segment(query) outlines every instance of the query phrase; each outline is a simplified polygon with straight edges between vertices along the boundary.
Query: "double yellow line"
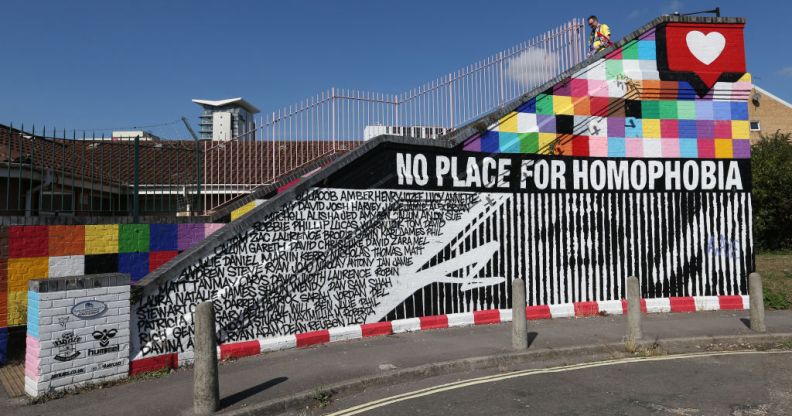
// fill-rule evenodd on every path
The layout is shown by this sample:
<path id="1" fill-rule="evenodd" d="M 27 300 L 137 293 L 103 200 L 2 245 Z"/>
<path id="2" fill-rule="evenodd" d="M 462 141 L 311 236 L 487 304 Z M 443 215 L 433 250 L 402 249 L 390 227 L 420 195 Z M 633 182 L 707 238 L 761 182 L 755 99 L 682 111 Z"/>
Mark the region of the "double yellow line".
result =
<path id="1" fill-rule="evenodd" d="M 439 385 L 385 398 L 359 405 L 332 413 L 326 416 L 349 416 L 358 414 L 396 403 L 443 392 L 481 384 L 496 382 L 526 376 L 565 372 L 615 365 L 643 362 L 663 361 L 734 355 L 767 354 L 792 353 L 792 351 L 784 350 L 777 351 L 738 351 L 693 353 L 648 357 L 636 357 L 608 360 L 591 363 L 578 364 L 546 368 L 515 371 Z"/>

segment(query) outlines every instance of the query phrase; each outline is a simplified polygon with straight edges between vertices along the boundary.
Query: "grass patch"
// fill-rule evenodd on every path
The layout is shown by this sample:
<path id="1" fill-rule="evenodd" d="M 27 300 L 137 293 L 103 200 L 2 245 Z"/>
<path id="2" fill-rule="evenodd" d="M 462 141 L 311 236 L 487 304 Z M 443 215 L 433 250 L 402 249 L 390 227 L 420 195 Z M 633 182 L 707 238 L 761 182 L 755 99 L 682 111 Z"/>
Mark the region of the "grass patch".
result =
<path id="1" fill-rule="evenodd" d="M 788 251 L 782 252 L 774 252 L 760 253 L 756 255 L 756 267 L 757 271 L 762 277 L 764 292 L 764 300 L 765 306 L 769 309 L 790 309 L 792 306 L 792 252 Z"/>

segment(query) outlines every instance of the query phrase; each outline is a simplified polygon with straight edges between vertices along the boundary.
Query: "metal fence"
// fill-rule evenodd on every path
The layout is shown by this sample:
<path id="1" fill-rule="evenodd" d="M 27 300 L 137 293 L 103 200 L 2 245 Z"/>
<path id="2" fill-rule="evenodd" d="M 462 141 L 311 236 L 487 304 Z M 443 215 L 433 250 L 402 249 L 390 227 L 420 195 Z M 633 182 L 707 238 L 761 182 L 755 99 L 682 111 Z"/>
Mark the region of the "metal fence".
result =
<path id="1" fill-rule="evenodd" d="M 390 134 L 432 139 L 447 133 L 521 96 L 585 59 L 586 53 L 584 20 L 576 18 L 564 24 L 496 54 L 400 94 L 379 93 L 333 88 L 289 106 L 264 114 L 257 122 L 256 129 L 226 142 L 205 143 L 205 182 L 204 206 L 211 210 L 258 186 L 274 182 L 284 175 L 316 160 L 343 153 L 380 134 Z"/>
<path id="2" fill-rule="evenodd" d="M 201 198 L 197 192 L 200 176 L 198 171 L 201 149 L 197 142 L 156 140 L 137 137 L 108 137 L 72 132 L 10 126 L 0 126 L 0 216 L 112 216 L 169 215 L 194 211 Z"/>
<path id="3" fill-rule="evenodd" d="M 219 141 L 166 140 L 125 137 L 108 138 L 91 134 L 9 126 L 0 126 L 0 214 L 5 216 L 66 215 L 171 215 L 178 213 L 212 212 L 258 187 L 276 182 L 285 175 L 320 160 L 331 160 L 381 133 L 430 139 L 438 137 L 508 103 L 585 59 L 584 20 L 574 19 L 567 23 L 501 52 L 402 93 L 390 94 L 334 88 L 261 116 L 254 129 L 231 140 Z"/>

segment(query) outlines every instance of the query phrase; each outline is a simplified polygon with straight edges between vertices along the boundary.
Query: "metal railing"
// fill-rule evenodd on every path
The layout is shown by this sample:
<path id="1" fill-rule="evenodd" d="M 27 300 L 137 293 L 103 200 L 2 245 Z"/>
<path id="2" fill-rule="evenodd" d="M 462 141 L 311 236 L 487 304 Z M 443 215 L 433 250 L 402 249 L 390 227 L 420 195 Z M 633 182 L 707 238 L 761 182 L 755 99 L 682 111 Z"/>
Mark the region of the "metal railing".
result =
<path id="1" fill-rule="evenodd" d="M 392 94 L 333 88 L 283 108 L 266 113 L 257 121 L 255 130 L 224 142 L 209 142 L 204 144 L 205 184 L 204 205 L 209 211 L 258 186 L 274 182 L 285 175 L 316 160 L 348 151 L 376 135 L 389 134 L 428 138 L 438 137 L 510 102 L 584 60 L 586 56 L 584 20 L 576 18 L 549 31 L 489 57 L 402 93 Z"/>
<path id="2" fill-rule="evenodd" d="M 61 131 L 57 133 L 51 130 L 9 126 L 0 126 L 0 216 L 113 216 L 170 215 L 194 211 L 198 196 L 195 192 L 198 175 L 196 152 L 202 151 L 193 141 L 170 141 L 141 139 L 137 137 L 108 137 Z"/>
<path id="3" fill-rule="evenodd" d="M 272 184 L 298 169 L 320 161 L 329 161 L 378 135 L 389 134 L 431 139 L 441 136 L 517 98 L 585 59 L 584 20 L 574 19 L 567 23 L 501 52 L 399 94 L 378 93 L 334 88 L 261 116 L 254 129 L 231 140 L 141 140 L 136 144 L 133 138 L 110 139 L 76 132 L 38 130 L 0 126 L 0 216 L 63 215 L 171 215 L 178 213 L 211 212 L 263 185 Z"/>

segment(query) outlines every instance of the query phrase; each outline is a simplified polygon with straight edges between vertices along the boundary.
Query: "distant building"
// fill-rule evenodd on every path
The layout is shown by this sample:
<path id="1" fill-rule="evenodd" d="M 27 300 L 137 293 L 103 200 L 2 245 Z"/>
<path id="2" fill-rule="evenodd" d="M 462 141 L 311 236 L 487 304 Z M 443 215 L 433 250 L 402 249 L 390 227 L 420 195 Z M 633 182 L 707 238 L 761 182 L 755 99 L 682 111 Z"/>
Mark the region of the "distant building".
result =
<path id="1" fill-rule="evenodd" d="M 221 141 L 230 140 L 242 136 L 247 133 L 255 134 L 255 130 L 254 115 L 260 110 L 240 97 L 228 99 L 220 100 L 211 100 L 193 99 L 192 101 L 204 108 L 199 121 L 201 139 L 208 139 Z M 251 136 L 251 140 L 255 137 Z"/>
<path id="2" fill-rule="evenodd" d="M 161 138 L 147 131 L 138 130 L 136 131 L 113 131 L 111 137 L 111 141 L 133 141 L 136 137 L 140 137 L 140 141 L 161 141 Z"/>
<path id="3" fill-rule="evenodd" d="M 367 141 L 380 135 L 391 135 L 427 139 L 435 139 L 449 132 L 451 129 L 443 127 L 421 126 L 409 126 L 405 127 L 401 126 L 369 125 L 364 127 L 364 140 Z"/>
<path id="4" fill-rule="evenodd" d="M 792 104 L 755 85 L 754 85 L 749 104 L 750 138 L 753 143 L 760 138 L 762 134 L 771 135 L 778 131 L 782 133 L 792 133 Z"/>

